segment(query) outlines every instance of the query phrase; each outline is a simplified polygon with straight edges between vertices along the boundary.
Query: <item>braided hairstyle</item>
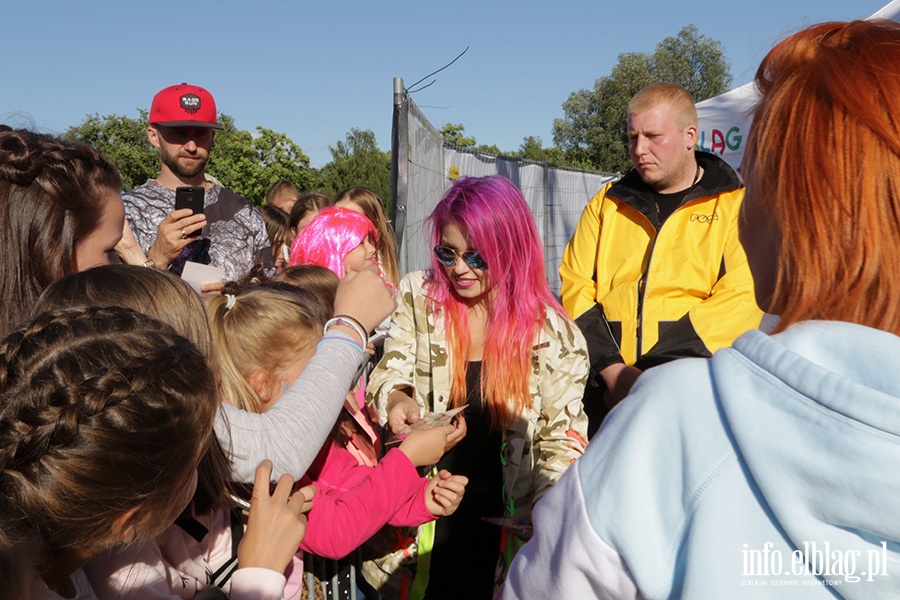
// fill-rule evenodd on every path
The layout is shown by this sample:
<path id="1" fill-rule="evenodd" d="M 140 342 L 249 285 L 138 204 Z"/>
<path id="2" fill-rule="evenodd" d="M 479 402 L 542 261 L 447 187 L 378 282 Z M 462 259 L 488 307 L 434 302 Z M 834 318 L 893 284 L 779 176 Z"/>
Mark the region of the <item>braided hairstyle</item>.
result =
<path id="1" fill-rule="evenodd" d="M 103 214 L 102 203 L 106 190 L 121 191 L 121 179 L 114 166 L 97 151 L 88 145 L 71 143 L 51 136 L 0 125 L 0 233 L 0 267 L 5 275 L 0 281 L 0 338 L 23 321 L 32 303 L 49 283 L 74 270 L 74 247 L 96 229 Z"/>
<path id="2" fill-rule="evenodd" d="M 30 313 L 35 316 L 43 312 L 86 306 L 117 306 L 128 307 L 172 326 L 176 332 L 194 343 L 214 366 L 215 360 L 210 332 L 201 298 L 184 280 L 167 271 L 122 264 L 100 266 L 66 276 L 50 284 L 44 291 Z M 197 490 L 192 505 L 194 514 L 203 515 L 231 506 L 229 482 L 232 476 L 231 465 L 222 446 L 214 435 L 200 464 Z"/>
<path id="3" fill-rule="evenodd" d="M 21 542 L 37 556 L 47 557 L 74 552 L 88 557 L 122 539 L 150 539 L 171 524 L 189 500 L 190 484 L 199 460 L 210 439 L 216 402 L 214 379 L 205 358 L 196 347 L 165 324 L 129 309 L 88 307 L 44 313 L 29 324 L 9 335 L 0 346 L 0 529 L 16 551 L 0 547 L 0 572 L 16 560 Z M 27 565 L 40 571 L 52 565 Z M 28 561 L 27 552 L 19 561 Z"/>

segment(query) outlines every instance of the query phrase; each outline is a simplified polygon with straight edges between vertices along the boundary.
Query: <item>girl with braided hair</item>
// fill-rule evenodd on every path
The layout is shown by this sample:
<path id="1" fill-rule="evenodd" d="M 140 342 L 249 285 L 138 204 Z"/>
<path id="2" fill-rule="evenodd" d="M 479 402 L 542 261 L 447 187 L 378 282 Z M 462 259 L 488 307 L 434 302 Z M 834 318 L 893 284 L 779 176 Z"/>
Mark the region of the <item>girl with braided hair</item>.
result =
<path id="1" fill-rule="evenodd" d="M 0 349 L 0 518 L 10 541 L 17 556 L 19 546 L 29 549 L 35 563 L 18 566 L 22 582 L 33 584 L 33 597 L 92 597 L 82 576 L 73 574 L 92 555 L 119 542 L 149 539 L 174 520 L 193 492 L 198 459 L 209 438 L 215 402 L 210 390 L 214 381 L 203 356 L 168 327 L 127 309 L 92 309 L 47 313 L 9 336 Z M 21 573 L 34 573 L 33 582 Z"/>
<path id="2" fill-rule="evenodd" d="M 7 597 L 96 599 L 80 567 L 93 556 L 116 545 L 151 540 L 169 526 L 189 503 L 197 484 L 197 466 L 212 437 L 212 422 L 216 407 L 215 380 L 203 353 L 167 325 L 129 309 L 92 307 L 43 313 L 29 325 L 12 333 L 0 347 L 0 532 L 0 574 L 15 585 Z M 255 565 L 272 571 L 282 571 L 305 532 L 306 497 L 301 493 L 290 496 L 291 478 L 281 480 L 270 497 L 269 488 L 270 464 L 264 463 L 258 471 L 246 540 L 249 548 L 266 546 L 268 562 L 259 559 Z M 258 590 L 262 569 L 246 569 Z"/>
<path id="3" fill-rule="evenodd" d="M 273 471 L 291 473 L 299 480 L 317 454 L 323 441 L 316 441 L 319 429 L 324 440 L 336 416 L 326 425 L 316 423 L 321 419 L 315 413 L 326 400 L 330 384 L 324 381 L 322 371 L 312 369 L 306 383 L 297 382 L 266 414 L 251 413 L 222 402 L 215 418 L 215 432 L 236 466 L 233 472 L 221 465 L 221 447 L 212 439 L 200 464 L 198 486 L 189 515 L 185 515 L 151 544 L 104 553 L 85 567 L 98 598 L 160 599 L 189 598 L 208 591 L 215 584 L 230 592 L 230 598 L 259 598 L 251 592 L 235 588 L 234 574 L 227 583 L 224 569 L 232 560 L 236 543 L 229 517 L 230 500 L 223 506 L 224 479 L 229 476 L 238 481 L 253 482 L 242 474 L 252 460 L 255 466 L 266 456 L 274 463 Z M 36 312 L 76 306 L 127 306 L 168 323 L 218 364 L 201 298 L 182 279 L 162 270 L 125 265 L 107 265 L 67 276 L 49 285 L 34 308 Z M 338 289 L 336 303 L 353 314 L 367 315 L 359 307 L 360 302 L 372 304 L 372 294 L 360 294 L 360 288 Z M 323 359 L 331 370 L 338 367 L 335 355 L 317 356 L 327 348 L 320 347 L 312 361 Z M 332 313 L 323 307 L 317 317 L 316 339 L 321 337 L 322 322 Z M 237 552 L 242 570 L 253 562 L 242 546 Z M 381 289 L 389 297 L 383 282 L 376 276 L 364 289 Z M 288 462 L 279 449 L 282 437 L 294 458 Z M 369 324 L 385 314 L 379 311 L 365 318 Z M 310 387 L 318 390 L 315 404 L 304 400 L 313 396 Z M 307 304 L 321 304 L 308 292 Z M 336 333 L 330 330 L 322 340 L 330 340 Z M 349 383 L 338 382 L 344 394 Z M 366 299 L 347 303 L 347 297 Z M 333 346 L 346 347 L 345 343 L 333 342 Z M 304 446 L 319 443 L 310 451 Z M 357 344 L 356 357 L 363 351 Z M 280 589 L 273 597 L 282 598 Z M 196 529 L 194 521 L 203 526 Z"/>
<path id="4" fill-rule="evenodd" d="M 45 287 L 62 276 L 98 265 L 119 261 L 114 250 L 121 239 L 124 225 L 124 207 L 120 196 L 121 182 L 116 168 L 97 151 L 88 145 L 76 144 L 26 130 L 14 130 L 0 124 L 0 232 L 0 268 L 4 274 L 0 281 L 0 338 L 24 320 L 29 309 Z"/>

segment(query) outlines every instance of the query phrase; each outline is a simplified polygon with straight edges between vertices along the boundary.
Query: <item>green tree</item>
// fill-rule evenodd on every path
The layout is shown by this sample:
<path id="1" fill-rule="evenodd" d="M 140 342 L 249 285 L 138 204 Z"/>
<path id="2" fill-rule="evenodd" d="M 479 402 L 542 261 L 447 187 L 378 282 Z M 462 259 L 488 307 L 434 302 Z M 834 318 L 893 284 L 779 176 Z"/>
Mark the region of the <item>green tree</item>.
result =
<path id="1" fill-rule="evenodd" d="M 63 134 L 64 138 L 74 142 L 90 144 L 106 156 L 119 170 L 124 190 L 129 190 L 144 183 L 149 179 L 157 176 L 159 172 L 159 159 L 157 150 L 148 142 L 146 131 L 148 114 L 146 110 L 138 109 L 139 117 L 136 119 L 116 114 L 103 116 L 97 114 L 87 115 L 81 124 L 71 127 Z"/>
<path id="2" fill-rule="evenodd" d="M 608 171 L 626 172 L 632 167 L 627 150 L 627 103 L 636 92 L 655 81 L 667 81 L 680 84 L 690 91 L 697 102 L 722 93 L 730 87 L 731 81 L 730 67 L 720 42 L 702 35 L 694 25 L 685 26 L 675 37 L 667 37 L 658 44 L 653 54 L 635 53 L 622 53 L 609 75 L 597 79 L 593 89 L 583 89 L 572 93 L 563 104 L 564 118 L 553 120 L 553 140 L 565 152 L 566 162 Z"/>
<path id="3" fill-rule="evenodd" d="M 215 178 L 225 187 L 257 203 L 259 196 L 255 196 L 251 193 L 255 187 L 258 173 L 257 158 L 253 148 L 253 138 L 249 131 L 236 129 L 233 117 L 219 113 L 218 122 L 224 128 L 216 132 L 210 152 L 210 156 L 206 170 L 207 174 Z"/>
<path id="4" fill-rule="evenodd" d="M 515 155 L 519 158 L 536 161 L 552 163 L 558 165 L 565 164 L 565 156 L 561 149 L 557 147 L 544 148 L 541 137 L 530 136 L 526 136 Z"/>
<path id="5" fill-rule="evenodd" d="M 476 144 L 476 137 L 468 137 L 464 135 L 465 131 L 465 126 L 461 124 L 445 123 L 440 132 L 445 142 L 451 144 L 462 147 L 474 147 Z"/>
<path id="6" fill-rule="evenodd" d="M 499 147 L 493 144 L 480 144 L 473 147 L 472 149 L 477 152 L 494 155 L 504 155 L 508 156 L 512 153 L 500 151 Z"/>
<path id="7" fill-rule="evenodd" d="M 474 151 L 494 155 L 500 155 L 509 154 L 500 150 L 498 146 L 491 144 L 477 144 L 475 136 L 465 136 L 465 126 L 461 124 L 446 123 L 441 130 L 441 134 L 444 142 L 463 148 L 471 149 Z"/>
<path id="8" fill-rule="evenodd" d="M 221 182 L 226 187 L 260 205 L 264 202 L 265 194 L 271 185 L 282 178 L 292 182 L 300 189 L 312 188 L 317 178 L 317 172 L 309 167 L 310 160 L 288 136 L 260 126 L 255 127 L 258 134 L 255 138 L 250 132 L 236 128 L 232 117 L 219 113 L 219 122 L 224 128 L 216 133 L 210 155 L 207 172 Z"/>
<path id="9" fill-rule="evenodd" d="M 333 196 L 349 187 L 362 186 L 371 188 L 384 201 L 386 214 L 389 210 L 391 157 L 390 152 L 381 151 L 377 146 L 374 131 L 352 128 L 343 141 L 339 141 L 333 146 L 328 146 L 333 160 L 321 168 L 320 175 L 320 188 L 322 192 Z"/>

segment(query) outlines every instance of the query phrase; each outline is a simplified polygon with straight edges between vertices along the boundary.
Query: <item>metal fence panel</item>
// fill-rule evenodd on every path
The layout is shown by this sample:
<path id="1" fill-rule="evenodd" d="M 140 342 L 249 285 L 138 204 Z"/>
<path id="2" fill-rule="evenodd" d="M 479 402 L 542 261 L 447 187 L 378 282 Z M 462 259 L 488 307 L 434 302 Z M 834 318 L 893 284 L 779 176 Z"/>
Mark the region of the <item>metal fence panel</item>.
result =
<path id="1" fill-rule="evenodd" d="M 545 163 L 485 154 L 445 144 L 439 132 L 407 96 L 409 118 L 407 123 L 399 126 L 408 128 L 409 156 L 403 157 L 393 156 L 393 160 L 405 159 L 409 161 L 409 171 L 405 225 L 397 234 L 400 248 L 400 266 L 402 273 L 425 268 L 431 265 L 431 239 L 426 220 L 445 191 L 456 177 L 499 175 L 505 176 L 518 186 L 532 211 L 545 251 L 545 269 L 551 290 L 558 295 L 560 287 L 558 269 L 564 248 L 574 231 L 584 206 L 601 187 L 620 175 L 595 171 L 564 169 Z"/>

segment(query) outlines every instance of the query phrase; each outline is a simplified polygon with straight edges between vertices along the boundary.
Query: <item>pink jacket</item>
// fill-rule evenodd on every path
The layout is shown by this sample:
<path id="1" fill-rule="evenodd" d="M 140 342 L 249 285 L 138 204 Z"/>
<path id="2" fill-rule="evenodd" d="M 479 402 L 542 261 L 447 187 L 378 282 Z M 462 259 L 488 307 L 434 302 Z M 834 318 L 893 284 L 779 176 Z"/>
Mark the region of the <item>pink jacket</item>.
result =
<path id="1" fill-rule="evenodd" d="M 317 488 L 317 494 L 313 501 L 313 507 L 308 516 L 309 522 L 306 534 L 301 544 L 301 549 L 328 558 L 341 558 L 349 554 L 387 524 L 394 526 L 417 526 L 436 519 L 428 510 L 425 501 L 425 489 L 430 479 L 419 476 L 415 468 L 403 452 L 396 448 L 392 449 L 373 467 L 359 465 L 356 458 L 336 442 L 330 442 L 322 450 L 305 477 L 297 484 L 301 486 L 313 483 Z"/>
<path id="2" fill-rule="evenodd" d="M 210 584 L 211 574 L 232 558 L 230 515 L 228 511 L 220 511 L 195 518 L 210 531 L 205 537 L 198 541 L 176 525 L 171 526 L 154 542 L 141 543 L 110 550 L 91 559 L 84 569 L 99 600 L 137 599 L 146 600 L 190 599 Z M 236 570 L 223 588 L 231 598 L 249 600 L 282 600 L 286 576 L 270 569 L 246 568 Z"/>

